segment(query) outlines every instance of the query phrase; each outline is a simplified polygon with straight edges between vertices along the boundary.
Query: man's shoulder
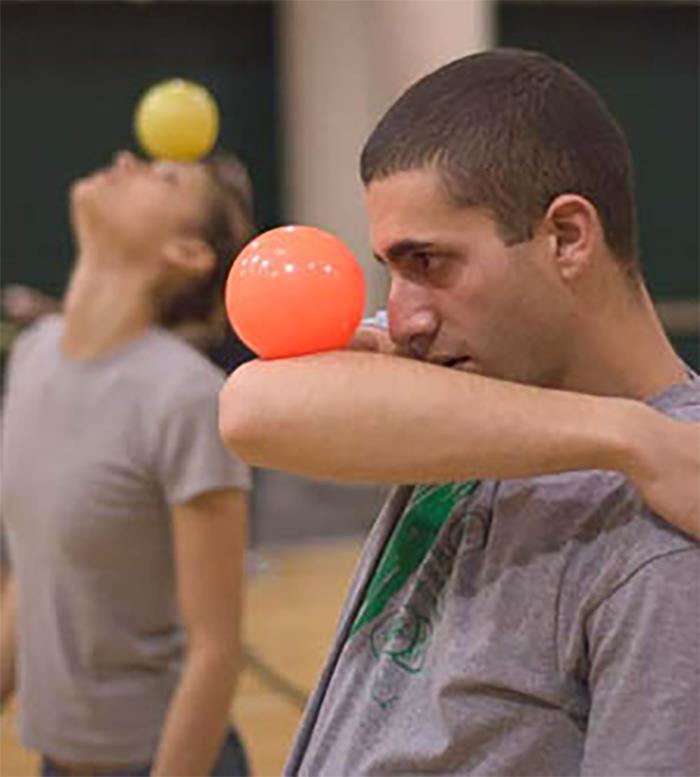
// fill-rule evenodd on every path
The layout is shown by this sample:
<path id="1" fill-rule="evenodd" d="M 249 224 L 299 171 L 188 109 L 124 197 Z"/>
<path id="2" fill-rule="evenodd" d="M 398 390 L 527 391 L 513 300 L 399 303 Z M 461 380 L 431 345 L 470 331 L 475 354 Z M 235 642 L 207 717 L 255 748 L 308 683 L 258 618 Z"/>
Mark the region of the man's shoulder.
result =
<path id="1" fill-rule="evenodd" d="M 679 420 L 690 421 L 700 421 L 700 376 L 688 368 L 686 381 L 672 386 L 652 397 L 647 401 L 649 405 L 661 412 Z"/>
<path id="2" fill-rule="evenodd" d="M 700 544 L 648 510 L 632 484 L 622 475 L 613 471 L 588 470 L 500 483 L 494 505 L 494 517 L 501 543 L 507 546 L 521 564 L 547 558 L 551 569 L 558 567 L 562 585 L 572 590 L 574 599 L 589 610 L 640 570 L 659 559 L 679 553 L 692 554 L 700 564 Z M 508 536 L 508 526 L 513 535 Z"/>
<path id="3" fill-rule="evenodd" d="M 621 473 L 609 470 L 579 470 L 516 480 L 502 481 L 497 488 L 495 506 L 500 510 L 517 516 L 519 522 L 524 516 L 529 532 L 550 534 L 555 533 L 570 541 L 600 545 L 625 543 L 630 553 L 635 548 L 660 548 L 687 544 L 691 547 L 698 545 L 648 509 L 634 485 Z M 692 374 L 687 382 L 670 387 L 648 402 L 659 411 L 682 421 L 700 421 L 700 378 Z"/>
<path id="4" fill-rule="evenodd" d="M 672 541 L 676 536 L 688 540 L 683 533 L 652 512 L 644 503 L 636 487 L 621 473 L 608 470 L 582 470 L 560 474 L 540 476 L 520 481 L 507 481 L 501 484 L 499 502 L 514 502 L 509 509 L 516 509 L 519 501 L 523 502 L 545 530 L 547 526 L 571 537 L 588 538 L 598 537 L 609 538 L 638 536 L 645 541 Z"/>

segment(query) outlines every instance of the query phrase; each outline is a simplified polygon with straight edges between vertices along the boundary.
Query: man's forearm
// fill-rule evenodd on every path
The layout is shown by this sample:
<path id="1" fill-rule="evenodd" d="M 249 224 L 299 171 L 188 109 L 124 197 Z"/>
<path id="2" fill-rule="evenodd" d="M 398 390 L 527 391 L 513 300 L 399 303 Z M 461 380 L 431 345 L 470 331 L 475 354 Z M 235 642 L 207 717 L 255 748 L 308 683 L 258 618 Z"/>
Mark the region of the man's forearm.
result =
<path id="1" fill-rule="evenodd" d="M 626 469 L 634 457 L 635 433 L 651 410 L 631 400 L 594 397 L 504 382 L 399 358 L 367 353 L 333 353 L 300 358 L 248 363 L 235 372 L 222 391 L 220 403 L 220 428 L 226 445 L 253 464 L 321 478 L 388 483 L 449 481 L 477 477 L 509 478 L 584 468 Z"/>

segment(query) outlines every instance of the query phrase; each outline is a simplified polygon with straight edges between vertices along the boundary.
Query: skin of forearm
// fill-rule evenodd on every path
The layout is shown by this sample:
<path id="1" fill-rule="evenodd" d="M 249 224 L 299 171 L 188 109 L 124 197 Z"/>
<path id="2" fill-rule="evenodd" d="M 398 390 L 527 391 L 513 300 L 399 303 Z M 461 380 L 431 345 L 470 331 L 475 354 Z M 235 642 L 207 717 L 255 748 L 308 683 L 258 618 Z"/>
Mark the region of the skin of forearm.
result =
<path id="1" fill-rule="evenodd" d="M 220 396 L 220 429 L 225 445 L 250 463 L 320 478 L 387 483 L 447 481 L 481 477 L 510 478 L 585 468 L 627 469 L 633 465 L 635 434 L 649 408 L 630 400 L 595 397 L 510 383 L 400 358 L 370 353 L 333 352 L 311 356 L 271 361 L 253 361 L 239 368 L 229 379 Z"/>
<path id="2" fill-rule="evenodd" d="M 16 584 L 14 579 L 8 576 L 2 586 L 2 598 L 0 602 L 1 613 L 0 620 L 0 706 L 4 707 L 14 690 L 15 684 L 16 627 Z"/>
<path id="3" fill-rule="evenodd" d="M 179 775 L 193 777 L 209 774 L 222 743 L 229 716 L 229 711 L 240 664 L 239 654 L 229 650 L 201 647 L 188 652 L 179 683 L 170 705 L 162 733 L 158 750 L 151 773 L 160 777 Z"/>

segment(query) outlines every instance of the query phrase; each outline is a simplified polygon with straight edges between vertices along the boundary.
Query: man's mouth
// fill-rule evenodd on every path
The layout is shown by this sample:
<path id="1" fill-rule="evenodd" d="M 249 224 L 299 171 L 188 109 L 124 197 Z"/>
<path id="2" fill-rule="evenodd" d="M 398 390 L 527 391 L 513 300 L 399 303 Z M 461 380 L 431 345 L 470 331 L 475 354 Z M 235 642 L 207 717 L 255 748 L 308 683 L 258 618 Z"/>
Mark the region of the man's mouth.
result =
<path id="1" fill-rule="evenodd" d="M 473 362 L 470 356 L 460 356 L 458 357 L 454 357 L 442 359 L 435 359 L 430 361 L 434 364 L 452 369 L 468 369 L 473 363 Z"/>

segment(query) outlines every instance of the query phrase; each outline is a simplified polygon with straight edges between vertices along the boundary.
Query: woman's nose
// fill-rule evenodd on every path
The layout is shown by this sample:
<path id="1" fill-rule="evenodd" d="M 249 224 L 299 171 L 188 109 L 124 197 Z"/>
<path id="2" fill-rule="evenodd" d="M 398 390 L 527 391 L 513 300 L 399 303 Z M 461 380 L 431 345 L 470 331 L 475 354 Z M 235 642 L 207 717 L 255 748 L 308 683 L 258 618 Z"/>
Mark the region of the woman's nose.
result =
<path id="1" fill-rule="evenodd" d="M 134 170 L 141 164 L 137 157 L 130 152 L 122 150 L 116 153 L 113 162 L 115 168 L 125 171 Z"/>

